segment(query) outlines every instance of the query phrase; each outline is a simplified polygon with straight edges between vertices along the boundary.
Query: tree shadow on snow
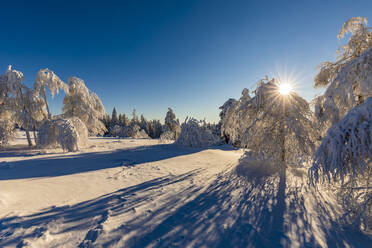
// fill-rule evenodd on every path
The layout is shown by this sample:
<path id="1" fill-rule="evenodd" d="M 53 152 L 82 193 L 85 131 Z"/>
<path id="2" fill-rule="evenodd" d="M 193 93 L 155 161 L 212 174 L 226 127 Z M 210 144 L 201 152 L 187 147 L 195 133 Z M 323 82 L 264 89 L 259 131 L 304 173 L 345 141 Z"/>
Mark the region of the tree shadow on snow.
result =
<path id="1" fill-rule="evenodd" d="M 23 179 L 27 178 L 48 177 L 60 176 L 97 170 L 125 166 L 134 166 L 138 164 L 158 161 L 199 152 L 207 148 L 185 148 L 179 147 L 173 144 L 157 144 L 159 145 L 148 146 L 144 146 L 106 152 L 78 153 L 78 154 L 71 153 L 58 156 L 39 158 L 30 158 L 26 160 L 16 161 L 12 162 L 0 163 L 0 180 Z M 221 146 L 213 148 L 217 149 L 235 149 L 227 146 Z"/>
<path id="2" fill-rule="evenodd" d="M 245 166 L 241 164 L 232 171 L 227 171 L 222 174 L 204 191 L 195 198 L 180 207 L 156 225 L 150 221 L 162 213 L 154 212 L 149 218 L 134 220 L 137 224 L 132 226 L 141 226 L 136 235 L 124 243 L 125 247 L 260 247 L 367 247 L 371 240 L 368 236 L 356 231 L 351 233 L 340 226 L 332 219 L 332 206 L 320 195 L 315 192 L 308 193 L 313 190 L 303 183 L 302 178 L 297 185 L 293 180 L 288 181 L 287 176 L 293 175 L 284 172 L 272 170 L 268 173 L 256 172 L 255 176 L 248 175 Z M 316 202 L 314 209 L 306 209 L 309 203 L 305 200 L 304 196 L 313 196 L 308 201 Z M 123 231 L 118 228 L 117 233 L 118 238 L 123 235 Z M 105 243 L 110 246 L 116 244 L 112 241 Z"/>
<path id="3" fill-rule="evenodd" d="M 11 217 L 0 220 L 0 246 L 17 244 L 25 238 L 41 236 L 52 222 L 60 223 L 60 228 L 53 232 L 57 234 L 78 230 L 86 231 L 86 235 L 80 245 L 88 247 L 97 245 L 101 247 L 368 247 L 370 241 L 369 237 L 360 233 L 342 229 L 335 221 L 331 213 L 335 211 L 322 195 L 305 185 L 303 178 L 296 180 L 291 173 L 284 174 L 274 170 L 257 171 L 240 163 L 235 169 L 228 169 L 218 175 L 216 179 L 204 188 L 200 188 L 191 183 L 186 185 L 185 181 L 191 181 L 201 172 L 196 170 L 182 175 L 163 177 L 117 191 L 76 205 L 46 209 L 37 214 L 21 217 Z M 125 215 L 121 222 L 107 233 L 103 231 L 101 224 L 110 217 L 120 218 Z M 179 190 L 173 194 L 162 194 L 165 187 L 177 188 L 177 183 L 183 183 Z M 12 231 L 20 227 L 32 229 L 27 235 Z M 145 207 L 146 211 L 135 211 Z M 101 240 L 99 235 L 104 235 Z M 149 207 L 150 203 L 155 205 Z"/>

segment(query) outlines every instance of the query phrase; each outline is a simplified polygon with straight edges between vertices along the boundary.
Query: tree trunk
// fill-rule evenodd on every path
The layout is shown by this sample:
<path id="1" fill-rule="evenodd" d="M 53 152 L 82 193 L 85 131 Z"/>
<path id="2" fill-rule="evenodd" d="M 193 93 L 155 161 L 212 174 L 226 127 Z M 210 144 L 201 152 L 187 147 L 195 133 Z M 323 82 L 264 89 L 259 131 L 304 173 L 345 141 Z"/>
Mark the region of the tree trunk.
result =
<path id="1" fill-rule="evenodd" d="M 48 119 L 51 119 L 51 115 L 47 101 L 46 96 L 45 87 L 42 87 L 42 91 L 41 92 L 46 105 L 47 110 L 48 114 Z"/>
<path id="2" fill-rule="evenodd" d="M 285 131 L 284 118 L 283 118 L 280 123 L 279 129 L 280 128 L 279 132 L 279 136 L 280 140 L 279 142 L 281 149 L 280 155 L 280 159 L 281 167 L 285 169 L 286 167 L 286 156 L 285 139 Z"/>
<path id="3" fill-rule="evenodd" d="M 27 124 L 25 128 L 27 140 L 28 141 L 28 145 L 31 146 L 33 145 L 32 142 L 30 134 L 28 128 Z M 21 87 L 19 85 L 18 91 L 19 89 L 19 93 L 21 97 L 23 108 L 25 111 L 26 109 L 26 107 L 23 99 L 23 95 Z"/>
<path id="4" fill-rule="evenodd" d="M 37 140 L 36 131 L 35 125 L 33 128 L 33 132 L 35 144 L 37 144 Z"/>
<path id="5" fill-rule="evenodd" d="M 29 147 L 30 146 L 34 145 L 32 143 L 32 142 L 30 134 L 28 128 L 26 128 L 25 131 L 26 131 L 26 135 Z"/>
<path id="6" fill-rule="evenodd" d="M 285 170 L 286 166 L 286 158 L 285 143 L 285 138 L 283 134 L 282 140 L 282 144 L 281 142 L 282 147 L 281 154 L 281 160 L 282 166 Z"/>

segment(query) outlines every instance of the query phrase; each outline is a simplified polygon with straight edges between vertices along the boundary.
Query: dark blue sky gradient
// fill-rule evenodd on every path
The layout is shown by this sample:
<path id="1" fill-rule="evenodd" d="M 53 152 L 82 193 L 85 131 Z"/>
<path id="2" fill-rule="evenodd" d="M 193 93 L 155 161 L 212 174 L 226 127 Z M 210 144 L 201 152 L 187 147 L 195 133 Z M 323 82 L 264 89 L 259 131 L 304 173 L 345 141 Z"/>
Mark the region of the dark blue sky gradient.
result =
<path id="1" fill-rule="evenodd" d="M 317 92 L 312 87 L 317 65 L 326 60 L 334 59 L 335 52 L 340 43 L 336 36 L 344 21 L 353 16 L 366 16 L 372 21 L 372 0 L 355 1 L 345 0 L 323 1 L 192 1 L 174 1 L 7 1 L 1 5 L 0 69 L 4 71 L 9 63 L 25 74 L 27 84 L 32 86 L 37 70 L 47 67 L 51 69 L 65 81 L 70 75 L 83 78 L 88 88 L 97 93 L 102 100 L 109 114 L 115 105 L 119 112 L 130 114 L 133 108 L 147 117 L 163 120 L 168 107 L 172 107 L 181 120 L 187 116 L 193 116 L 200 119 L 205 117 L 211 121 L 218 121 L 218 107 L 231 97 L 238 98 L 244 87 L 252 89 L 256 81 L 267 75 L 283 74 L 292 71 L 299 81 L 297 91 L 309 101 Z M 63 94 L 50 102 L 54 114 L 61 111 Z"/>

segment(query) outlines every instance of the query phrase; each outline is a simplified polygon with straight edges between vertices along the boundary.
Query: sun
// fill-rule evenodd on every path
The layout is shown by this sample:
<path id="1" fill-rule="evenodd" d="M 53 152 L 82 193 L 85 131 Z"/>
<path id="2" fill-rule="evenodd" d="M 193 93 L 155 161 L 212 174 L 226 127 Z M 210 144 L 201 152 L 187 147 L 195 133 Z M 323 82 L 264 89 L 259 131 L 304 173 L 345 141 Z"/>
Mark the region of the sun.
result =
<path id="1" fill-rule="evenodd" d="M 283 83 L 279 84 L 279 93 L 282 95 L 286 95 L 290 94 L 290 93 L 293 89 L 292 85 L 288 83 Z"/>

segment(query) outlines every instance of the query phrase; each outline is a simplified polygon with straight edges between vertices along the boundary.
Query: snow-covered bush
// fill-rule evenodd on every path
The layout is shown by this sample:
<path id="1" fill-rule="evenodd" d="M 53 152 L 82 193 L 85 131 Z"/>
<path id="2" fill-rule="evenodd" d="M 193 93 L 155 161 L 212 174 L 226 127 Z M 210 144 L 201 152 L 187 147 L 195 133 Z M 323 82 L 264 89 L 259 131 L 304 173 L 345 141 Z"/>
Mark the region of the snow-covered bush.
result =
<path id="1" fill-rule="evenodd" d="M 372 192 L 370 189 L 370 184 L 372 172 L 372 96 L 362 104 L 354 108 L 347 113 L 344 118 L 329 129 L 320 146 L 316 152 L 313 164 L 309 171 L 309 175 L 313 182 L 317 182 L 321 178 L 326 181 L 331 181 L 342 186 L 337 191 L 346 212 L 345 218 L 348 223 L 352 223 L 358 227 L 362 226 L 367 229 L 372 227 Z"/>
<path id="2" fill-rule="evenodd" d="M 182 146 L 191 147 L 201 147 L 215 145 L 220 143 L 220 139 L 219 137 L 212 134 L 211 130 L 209 130 L 204 127 L 202 127 L 200 122 L 193 118 L 188 119 L 187 117 L 185 121 L 181 126 L 181 132 L 179 136 L 175 142 L 175 144 Z"/>
<path id="3" fill-rule="evenodd" d="M 88 140 L 88 131 L 84 123 L 77 117 L 66 119 L 46 120 L 39 130 L 38 135 L 37 141 L 37 145 L 44 148 L 52 148 L 61 147 L 65 151 L 76 151 L 83 147 L 87 144 Z"/>
<path id="4" fill-rule="evenodd" d="M 133 139 L 134 138 L 141 139 L 148 139 L 150 138 L 144 129 L 140 129 L 142 130 L 138 130 L 132 134 Z"/>
<path id="5" fill-rule="evenodd" d="M 69 85 L 69 89 L 64 99 L 64 105 L 63 110 L 64 116 L 68 118 L 73 117 L 77 117 L 83 121 L 88 129 L 90 135 L 103 135 L 106 130 L 105 126 L 101 121 L 106 115 L 103 104 L 99 98 L 95 93 L 89 91 L 85 84 L 83 80 L 76 77 L 70 77 L 68 80 Z"/>
<path id="6" fill-rule="evenodd" d="M 355 177 L 363 174 L 371 167 L 372 155 L 372 96 L 366 102 L 361 105 L 350 110 L 341 121 L 337 123 L 330 128 L 316 152 L 313 165 L 310 169 L 310 176 L 314 181 L 318 181 L 321 174 L 325 179 L 337 181 L 339 178 L 342 182 L 348 176 Z"/>
<path id="7" fill-rule="evenodd" d="M 110 135 L 113 137 L 124 137 L 123 134 L 123 127 L 118 125 L 114 125 L 114 126 L 110 128 Z"/>
<path id="8" fill-rule="evenodd" d="M 124 127 L 125 136 L 124 137 L 141 138 L 149 138 L 149 137 L 145 131 L 146 130 L 141 129 L 139 125 L 135 124 L 131 124 L 130 126 L 126 127 Z"/>
<path id="9" fill-rule="evenodd" d="M 150 138 L 146 132 L 137 125 L 135 124 L 132 125 L 123 127 L 118 125 L 116 125 L 112 128 L 111 128 L 110 132 L 113 137 L 128 137 L 141 139 L 142 138 Z"/>
<path id="10" fill-rule="evenodd" d="M 161 142 L 165 142 L 174 141 L 176 138 L 175 132 L 170 131 L 166 131 L 164 132 L 160 135 L 159 140 Z"/>
<path id="11" fill-rule="evenodd" d="M 320 174 L 329 180 L 333 179 L 335 181 L 339 179 L 344 180 L 345 176 L 355 177 L 364 173 L 371 166 L 370 162 L 372 161 L 372 96 L 366 102 L 350 110 L 341 121 L 337 123 L 329 129 L 320 146 L 316 152 L 313 165 L 310 170 L 311 179 L 318 180 Z"/>

